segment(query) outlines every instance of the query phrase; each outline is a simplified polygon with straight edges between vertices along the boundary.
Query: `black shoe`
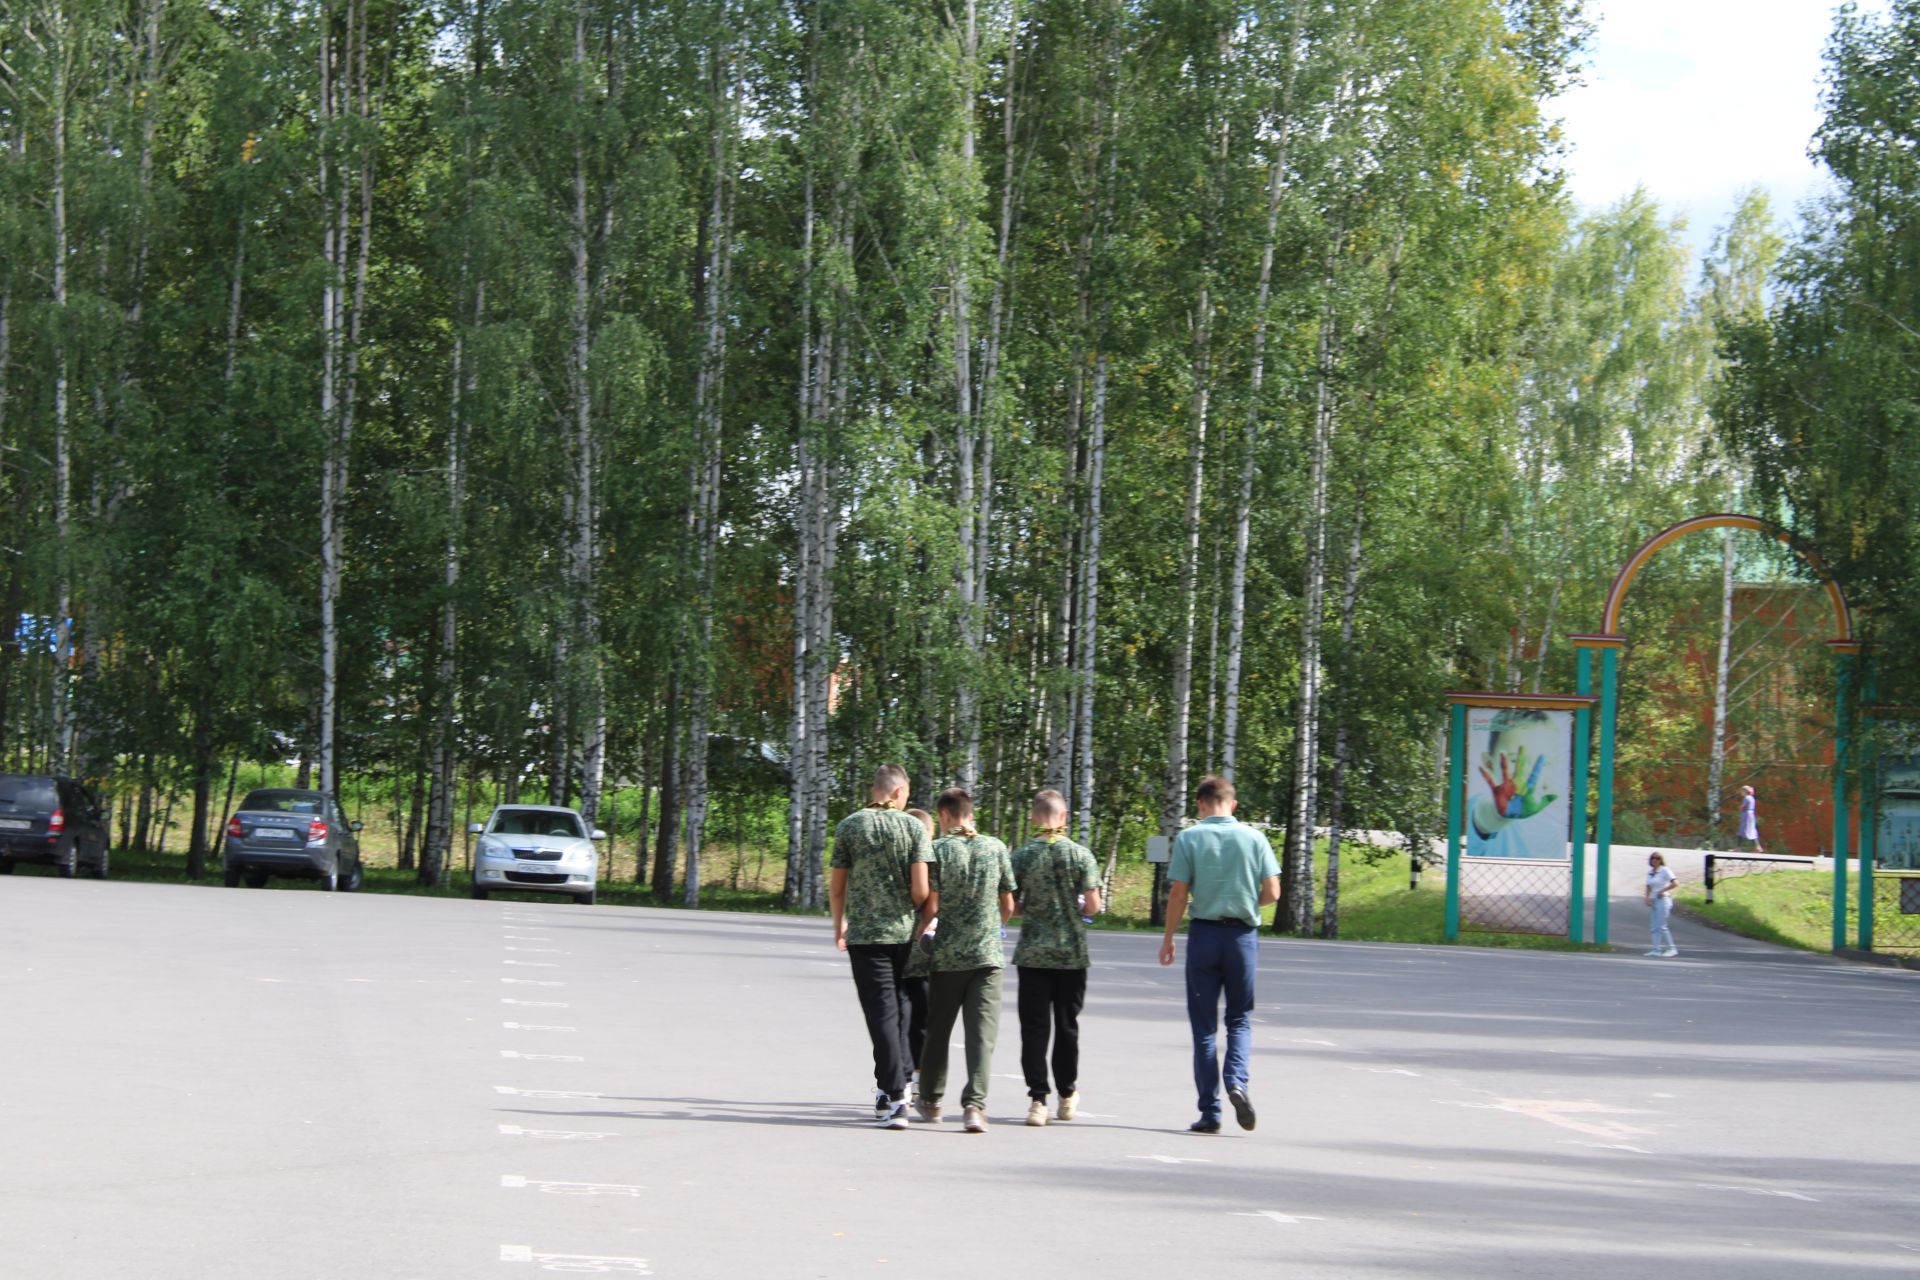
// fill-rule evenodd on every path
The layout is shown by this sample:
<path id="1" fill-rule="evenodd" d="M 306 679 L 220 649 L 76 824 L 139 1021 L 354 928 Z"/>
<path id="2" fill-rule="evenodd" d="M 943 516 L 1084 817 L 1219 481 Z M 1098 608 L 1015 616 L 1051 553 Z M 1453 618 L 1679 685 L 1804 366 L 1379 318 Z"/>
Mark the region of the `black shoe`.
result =
<path id="1" fill-rule="evenodd" d="M 1254 1130 L 1256 1123 L 1256 1113 L 1245 1088 L 1228 1088 L 1227 1097 L 1234 1109 L 1238 1124 L 1244 1130 Z"/>
<path id="2" fill-rule="evenodd" d="M 1218 1134 L 1221 1130 L 1221 1122 L 1216 1119 L 1200 1118 L 1189 1126 L 1189 1132 L 1200 1134 Z"/>

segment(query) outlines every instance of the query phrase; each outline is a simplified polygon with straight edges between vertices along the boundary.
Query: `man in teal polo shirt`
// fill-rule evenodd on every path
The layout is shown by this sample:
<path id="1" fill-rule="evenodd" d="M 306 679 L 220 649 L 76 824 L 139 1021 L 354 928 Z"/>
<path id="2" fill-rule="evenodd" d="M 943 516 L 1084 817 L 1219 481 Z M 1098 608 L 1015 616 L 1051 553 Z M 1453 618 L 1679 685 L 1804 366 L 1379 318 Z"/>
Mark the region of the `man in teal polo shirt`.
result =
<path id="1" fill-rule="evenodd" d="M 1248 1093 L 1252 1014 L 1255 1004 L 1260 909 L 1279 898 L 1279 866 L 1266 836 L 1233 817 L 1237 802 L 1232 781 L 1212 775 L 1201 782 L 1195 795 L 1200 822 L 1179 833 L 1172 850 L 1168 876 L 1171 886 L 1159 963 L 1171 966 L 1175 957 L 1175 932 L 1191 902 L 1194 917 L 1189 931 L 1186 976 L 1188 1010 L 1194 1045 L 1194 1069 L 1200 1117 L 1189 1129 L 1197 1133 L 1218 1133 L 1221 1127 L 1220 1089 L 1223 1079 L 1240 1127 L 1253 1130 L 1257 1118 Z M 1224 1068 L 1216 1052 L 1221 994 L 1225 993 L 1227 1038 Z"/>

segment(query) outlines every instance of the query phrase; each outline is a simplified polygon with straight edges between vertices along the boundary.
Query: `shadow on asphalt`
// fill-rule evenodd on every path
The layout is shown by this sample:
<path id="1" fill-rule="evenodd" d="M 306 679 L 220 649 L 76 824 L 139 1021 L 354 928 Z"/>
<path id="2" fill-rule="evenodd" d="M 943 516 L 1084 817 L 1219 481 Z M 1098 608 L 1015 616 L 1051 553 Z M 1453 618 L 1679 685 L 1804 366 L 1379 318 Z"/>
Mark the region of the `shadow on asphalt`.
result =
<path id="1" fill-rule="evenodd" d="M 613 1119 L 668 1121 L 684 1121 L 800 1127 L 844 1128 L 873 1126 L 870 1110 L 839 1103 L 803 1102 L 755 1102 L 687 1097 L 611 1097 L 606 1100 L 679 1105 L 675 1106 L 628 1110 L 555 1110 L 521 1107 L 496 1108 L 502 1113 L 537 1116 L 555 1120 Z M 1082 1119 L 1058 1127 L 1077 1129 L 1100 1129 L 1191 1136 L 1185 1128 L 1107 1123 Z M 957 1116 L 936 1125 L 912 1124 L 912 1131 L 960 1132 Z M 1003 1118 L 994 1123 L 1015 1128 L 1015 1122 Z"/>

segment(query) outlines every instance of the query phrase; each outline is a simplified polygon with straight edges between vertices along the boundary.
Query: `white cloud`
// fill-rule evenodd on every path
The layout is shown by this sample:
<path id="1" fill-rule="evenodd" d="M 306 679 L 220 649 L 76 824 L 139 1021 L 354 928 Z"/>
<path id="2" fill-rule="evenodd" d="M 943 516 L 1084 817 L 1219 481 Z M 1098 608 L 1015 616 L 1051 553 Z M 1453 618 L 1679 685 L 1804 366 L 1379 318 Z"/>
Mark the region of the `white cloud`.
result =
<path id="1" fill-rule="evenodd" d="M 1741 190 L 1756 183 L 1768 189 L 1783 217 L 1824 183 L 1823 171 L 1806 154 L 1818 122 L 1822 53 L 1832 26 L 1833 6 L 1825 0 L 1599 0 L 1586 83 L 1549 106 L 1561 118 L 1573 152 L 1568 159 L 1571 193 L 1585 208 L 1605 207 L 1642 185 L 1672 213 L 1687 217 L 1689 242 L 1702 250 L 1731 212 Z"/>

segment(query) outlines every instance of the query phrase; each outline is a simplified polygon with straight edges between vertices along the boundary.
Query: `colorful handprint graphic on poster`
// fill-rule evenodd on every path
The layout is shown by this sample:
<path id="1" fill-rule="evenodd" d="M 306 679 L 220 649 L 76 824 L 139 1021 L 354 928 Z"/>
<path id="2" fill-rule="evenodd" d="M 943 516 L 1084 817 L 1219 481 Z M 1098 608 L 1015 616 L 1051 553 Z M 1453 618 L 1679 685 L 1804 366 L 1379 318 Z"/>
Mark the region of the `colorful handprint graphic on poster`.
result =
<path id="1" fill-rule="evenodd" d="M 1470 713 L 1470 740 L 1478 749 L 1478 784 L 1468 806 L 1468 855 L 1483 857 L 1565 857 L 1569 826 L 1565 797 L 1568 792 L 1571 718 L 1567 713 L 1521 708 L 1476 709 Z"/>

